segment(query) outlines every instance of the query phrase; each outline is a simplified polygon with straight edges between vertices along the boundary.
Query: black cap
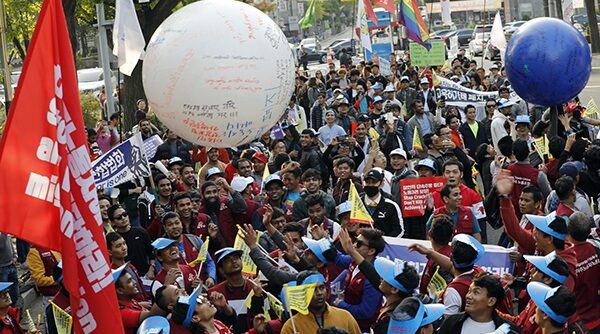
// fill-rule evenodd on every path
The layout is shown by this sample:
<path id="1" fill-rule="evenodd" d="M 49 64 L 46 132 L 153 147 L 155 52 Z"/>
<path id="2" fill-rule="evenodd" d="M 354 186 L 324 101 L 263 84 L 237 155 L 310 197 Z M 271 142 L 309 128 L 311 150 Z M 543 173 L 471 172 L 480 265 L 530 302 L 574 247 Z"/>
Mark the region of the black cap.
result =
<path id="1" fill-rule="evenodd" d="M 378 170 L 376 169 L 371 169 L 364 178 L 365 180 L 368 179 L 372 179 L 376 181 L 382 181 L 384 178 L 383 174 Z"/>

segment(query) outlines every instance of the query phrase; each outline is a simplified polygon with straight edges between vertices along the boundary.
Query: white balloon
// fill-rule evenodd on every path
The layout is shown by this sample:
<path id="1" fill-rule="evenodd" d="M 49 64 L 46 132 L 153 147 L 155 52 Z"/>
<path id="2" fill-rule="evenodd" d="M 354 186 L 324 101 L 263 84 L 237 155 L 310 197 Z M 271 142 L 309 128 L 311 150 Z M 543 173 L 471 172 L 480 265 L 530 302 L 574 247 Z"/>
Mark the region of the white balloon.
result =
<path id="1" fill-rule="evenodd" d="M 258 9 L 238 1 L 230 0 L 204 0 L 187 5 L 169 16 L 158 28 L 148 44 L 143 65 L 143 84 L 150 106 L 164 124 L 182 138 L 204 146 L 221 147 L 237 146 L 253 141 L 269 130 L 282 116 L 294 89 L 294 62 L 292 53 L 285 36 L 276 23 Z"/>

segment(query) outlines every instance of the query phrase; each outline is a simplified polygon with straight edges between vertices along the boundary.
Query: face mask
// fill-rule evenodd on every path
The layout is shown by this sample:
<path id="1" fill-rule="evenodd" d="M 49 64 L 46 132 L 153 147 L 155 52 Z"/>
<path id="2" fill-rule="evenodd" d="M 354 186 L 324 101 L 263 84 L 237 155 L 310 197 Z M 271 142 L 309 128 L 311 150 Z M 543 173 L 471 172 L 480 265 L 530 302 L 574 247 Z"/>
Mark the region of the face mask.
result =
<path id="1" fill-rule="evenodd" d="M 364 186 L 363 190 L 364 188 L 365 193 L 368 197 L 372 197 L 376 196 L 379 191 L 379 187 L 375 186 Z"/>

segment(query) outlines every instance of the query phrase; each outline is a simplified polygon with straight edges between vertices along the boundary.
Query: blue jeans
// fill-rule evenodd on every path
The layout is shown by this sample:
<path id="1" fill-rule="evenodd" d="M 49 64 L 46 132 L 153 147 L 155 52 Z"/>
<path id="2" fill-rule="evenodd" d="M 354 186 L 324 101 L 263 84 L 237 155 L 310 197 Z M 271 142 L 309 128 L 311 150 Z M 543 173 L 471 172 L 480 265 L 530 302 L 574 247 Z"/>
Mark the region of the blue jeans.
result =
<path id="1" fill-rule="evenodd" d="M 11 306 L 15 306 L 20 296 L 19 292 L 18 279 L 18 274 L 16 266 L 13 264 L 4 267 L 0 267 L 0 282 L 11 282 L 15 283 L 9 288 L 9 293 L 11 297 L 12 302 Z"/>

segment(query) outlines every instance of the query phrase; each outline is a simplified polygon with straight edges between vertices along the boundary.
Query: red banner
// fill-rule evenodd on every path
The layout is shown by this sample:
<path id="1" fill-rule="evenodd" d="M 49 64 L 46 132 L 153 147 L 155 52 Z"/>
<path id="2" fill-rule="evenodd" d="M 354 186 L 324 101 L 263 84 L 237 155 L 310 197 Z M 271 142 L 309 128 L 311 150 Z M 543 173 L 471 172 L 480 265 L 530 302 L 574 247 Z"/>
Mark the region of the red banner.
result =
<path id="1" fill-rule="evenodd" d="M 374 0 L 374 4 L 380 7 L 385 9 L 387 11 L 393 16 L 397 15 L 396 14 L 396 10 L 394 0 Z"/>
<path id="2" fill-rule="evenodd" d="M 107 254 L 97 196 L 79 98 L 78 86 L 72 50 L 61 1 L 57 0 L 44 0 L 29 48 L 15 98 L 10 110 L 0 148 L 0 231 L 11 234 L 34 244 L 61 252 L 63 260 L 63 282 L 70 294 L 75 333 L 124 333 Z"/>
<path id="3" fill-rule="evenodd" d="M 400 190 L 402 207 L 401 208 L 403 217 L 416 217 L 424 215 L 428 197 L 431 197 L 431 203 L 433 203 L 433 199 L 430 194 L 444 186 L 447 183 L 444 177 L 440 176 L 436 177 L 406 179 L 400 180 Z"/>

